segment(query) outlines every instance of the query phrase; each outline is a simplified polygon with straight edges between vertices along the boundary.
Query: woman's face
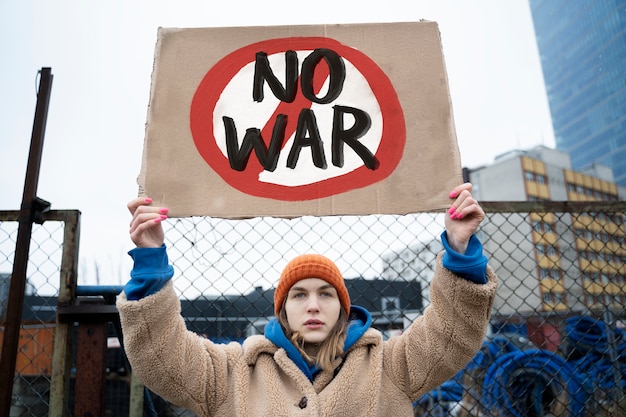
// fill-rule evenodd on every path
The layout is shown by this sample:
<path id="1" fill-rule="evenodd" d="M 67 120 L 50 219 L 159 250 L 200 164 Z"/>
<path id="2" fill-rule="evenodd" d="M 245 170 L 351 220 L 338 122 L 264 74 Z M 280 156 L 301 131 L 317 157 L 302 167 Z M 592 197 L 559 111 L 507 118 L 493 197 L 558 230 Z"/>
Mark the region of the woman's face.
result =
<path id="1" fill-rule="evenodd" d="M 324 341 L 339 319 L 341 304 L 336 289 L 324 280 L 317 278 L 307 278 L 297 282 L 289 289 L 284 306 L 288 324 L 291 330 L 298 333 L 302 336 L 305 343 L 320 343 Z"/>

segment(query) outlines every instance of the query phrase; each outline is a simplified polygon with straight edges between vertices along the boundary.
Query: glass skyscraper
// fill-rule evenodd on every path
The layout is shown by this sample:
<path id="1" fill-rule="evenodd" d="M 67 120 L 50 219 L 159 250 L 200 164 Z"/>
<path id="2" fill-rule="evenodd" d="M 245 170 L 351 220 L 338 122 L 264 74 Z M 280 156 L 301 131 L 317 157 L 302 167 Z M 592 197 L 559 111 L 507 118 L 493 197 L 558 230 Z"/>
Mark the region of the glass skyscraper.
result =
<path id="1" fill-rule="evenodd" d="M 557 149 L 569 153 L 574 170 L 582 170 L 595 163 L 612 167 L 615 183 L 626 187 L 626 0 L 529 0 L 551 115 Z"/>

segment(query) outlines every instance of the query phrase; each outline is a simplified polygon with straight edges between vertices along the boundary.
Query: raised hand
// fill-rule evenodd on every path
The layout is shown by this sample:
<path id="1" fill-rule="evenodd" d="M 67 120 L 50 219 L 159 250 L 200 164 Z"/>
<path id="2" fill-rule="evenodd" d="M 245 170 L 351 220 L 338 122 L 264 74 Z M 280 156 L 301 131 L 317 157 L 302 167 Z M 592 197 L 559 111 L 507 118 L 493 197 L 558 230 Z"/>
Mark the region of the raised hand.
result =
<path id="1" fill-rule="evenodd" d="M 132 219 L 130 223 L 130 235 L 131 239 L 137 247 L 146 248 L 151 248 L 160 247 L 164 242 L 164 232 L 161 222 L 167 219 L 168 209 L 163 207 L 156 207 L 150 206 L 153 200 L 148 197 L 140 197 L 128 202 L 127 207 L 132 215 Z"/>
<path id="2" fill-rule="evenodd" d="M 445 226 L 447 233 L 448 242 L 451 248 L 457 252 L 463 254 L 465 253 L 470 237 L 474 234 L 485 217 L 485 213 L 478 203 L 473 197 L 471 193 L 473 184 L 465 183 L 454 188 L 450 194 L 450 199 L 455 199 L 445 216 Z"/>

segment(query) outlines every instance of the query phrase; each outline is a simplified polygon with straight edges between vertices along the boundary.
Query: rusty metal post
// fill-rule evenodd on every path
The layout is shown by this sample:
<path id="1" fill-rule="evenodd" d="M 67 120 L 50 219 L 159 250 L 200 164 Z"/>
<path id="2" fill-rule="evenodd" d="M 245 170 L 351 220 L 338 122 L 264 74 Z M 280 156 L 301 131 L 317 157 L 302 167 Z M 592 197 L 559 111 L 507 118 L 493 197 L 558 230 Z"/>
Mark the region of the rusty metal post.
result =
<path id="1" fill-rule="evenodd" d="M 63 325 L 78 323 L 76 358 L 76 371 L 74 395 L 74 416 L 81 417 L 94 417 L 103 415 L 104 409 L 106 374 L 105 376 L 108 323 L 118 319 L 118 313 L 115 305 L 105 304 L 104 296 L 95 296 L 79 297 L 76 290 L 77 297 L 73 305 L 61 306 L 57 309 L 57 322 Z M 54 414 L 50 413 L 51 417 L 67 414 L 59 414 L 60 405 L 58 401 L 55 406 Z M 61 388 L 55 384 L 55 392 Z M 62 384 L 61 379 L 57 384 Z M 67 347 L 67 343 L 61 345 Z"/>
<path id="2" fill-rule="evenodd" d="M 3 381 L 3 386 L 0 390 L 0 416 L 9 417 L 13 386 L 23 307 L 30 242 L 33 222 L 43 223 L 42 215 L 49 207 L 49 203 L 37 198 L 36 194 L 39 176 L 48 109 L 53 76 L 50 68 L 42 68 L 39 73 L 40 80 L 27 168 L 19 221 L 15 255 L 8 299 L 5 331 L 0 359 L 0 381 Z"/>
<path id="3" fill-rule="evenodd" d="M 78 417 L 94 417 L 103 415 L 104 410 L 105 388 L 106 355 L 107 343 L 107 320 L 92 319 L 78 324 L 78 330 L 77 339 L 75 393 L 74 415 Z M 103 304 L 103 301 L 92 300 L 88 303 Z"/>
<path id="4" fill-rule="evenodd" d="M 62 417 L 70 415 L 69 405 L 70 382 L 74 321 L 62 321 L 57 313 L 52 366 L 49 413 L 49 417 Z M 64 229 L 63 248 L 60 272 L 60 283 L 58 301 L 58 309 L 74 305 L 76 300 L 77 276 L 77 269 L 79 256 L 80 224 L 80 210 L 58 212 L 64 216 L 54 216 L 54 220 L 64 220 Z"/>

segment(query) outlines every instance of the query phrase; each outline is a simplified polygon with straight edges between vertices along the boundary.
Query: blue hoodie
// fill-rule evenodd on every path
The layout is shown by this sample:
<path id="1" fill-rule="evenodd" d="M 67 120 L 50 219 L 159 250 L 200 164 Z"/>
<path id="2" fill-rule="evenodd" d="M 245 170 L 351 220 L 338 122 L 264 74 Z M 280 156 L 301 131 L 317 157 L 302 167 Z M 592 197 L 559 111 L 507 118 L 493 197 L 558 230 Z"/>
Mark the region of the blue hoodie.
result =
<path id="1" fill-rule="evenodd" d="M 273 318 L 265 327 L 264 336 L 280 348 L 284 348 L 288 356 L 308 378 L 312 382 L 316 375 L 321 369 L 309 364 L 304 358 L 299 351 L 286 336 L 277 319 Z M 369 312 L 365 309 L 361 307 L 352 305 L 350 310 L 349 325 L 347 331 L 347 336 L 344 345 L 344 352 L 348 350 L 368 329 L 371 325 L 372 318 Z"/>

